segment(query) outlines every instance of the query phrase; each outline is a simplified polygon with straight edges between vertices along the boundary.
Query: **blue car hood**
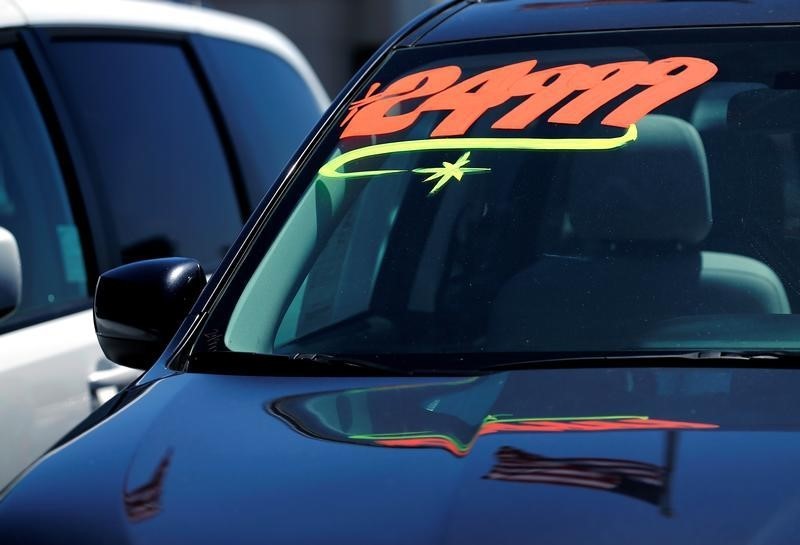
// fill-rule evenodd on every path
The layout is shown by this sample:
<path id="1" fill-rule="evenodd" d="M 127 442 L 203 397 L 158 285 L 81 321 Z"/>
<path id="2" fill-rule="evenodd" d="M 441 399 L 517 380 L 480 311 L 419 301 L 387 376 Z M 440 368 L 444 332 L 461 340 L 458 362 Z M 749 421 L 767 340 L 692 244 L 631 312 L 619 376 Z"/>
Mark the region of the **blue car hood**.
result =
<path id="1" fill-rule="evenodd" d="M 176 375 L 157 382 L 133 402 L 41 459 L 0 503 L 0 543 L 94 543 L 449 544 L 478 543 L 609 544 L 795 544 L 800 531 L 800 421 L 796 371 L 744 370 L 603 369 L 585 370 L 518 371 L 464 379 L 246 377 L 193 374 Z"/>

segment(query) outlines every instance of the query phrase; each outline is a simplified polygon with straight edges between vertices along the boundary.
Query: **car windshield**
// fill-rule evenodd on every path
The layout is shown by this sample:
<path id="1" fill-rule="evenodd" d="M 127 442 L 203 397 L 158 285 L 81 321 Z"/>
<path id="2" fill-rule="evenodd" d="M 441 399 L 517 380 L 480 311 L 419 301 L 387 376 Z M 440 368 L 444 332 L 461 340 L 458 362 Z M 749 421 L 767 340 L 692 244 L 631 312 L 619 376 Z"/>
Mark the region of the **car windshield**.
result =
<path id="1" fill-rule="evenodd" d="M 273 354 L 472 354 L 580 352 L 667 352 L 692 350 L 793 351 L 800 345 L 800 263 L 800 43 L 793 28 L 766 27 L 612 33 L 504 39 L 399 50 L 355 94 L 280 197 L 221 300 L 195 351 L 228 351 Z"/>

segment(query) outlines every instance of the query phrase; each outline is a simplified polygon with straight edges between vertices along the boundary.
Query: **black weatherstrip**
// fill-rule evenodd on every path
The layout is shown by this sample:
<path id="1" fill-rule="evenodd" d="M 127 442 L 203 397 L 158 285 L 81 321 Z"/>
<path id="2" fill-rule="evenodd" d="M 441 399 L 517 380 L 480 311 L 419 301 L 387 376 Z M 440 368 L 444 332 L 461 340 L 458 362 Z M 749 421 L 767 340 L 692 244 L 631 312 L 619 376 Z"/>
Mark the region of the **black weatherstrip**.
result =
<path id="1" fill-rule="evenodd" d="M 101 265 L 110 262 L 107 248 L 100 245 L 100 238 L 97 234 L 104 228 L 99 217 L 91 213 L 90 209 L 97 204 L 92 201 L 93 191 L 87 191 L 88 178 L 84 166 L 79 160 L 77 141 L 69 122 L 65 107 L 46 60 L 41 41 L 35 30 L 28 29 L 20 32 L 20 44 L 17 50 L 20 62 L 27 77 L 44 120 L 64 179 L 73 217 L 79 232 L 87 278 L 87 292 L 91 294 L 94 290 L 94 285 L 101 269 Z"/>
<path id="2" fill-rule="evenodd" d="M 230 172 L 238 205 L 242 216 L 242 224 L 246 222 L 253 210 L 252 202 L 250 203 L 239 156 L 237 154 L 230 130 L 226 123 L 218 97 L 215 93 L 206 67 L 201 57 L 201 53 L 204 47 L 201 37 L 191 35 L 185 44 L 184 50 L 191 68 L 194 73 L 203 96 L 208 106 L 223 149 Z"/>

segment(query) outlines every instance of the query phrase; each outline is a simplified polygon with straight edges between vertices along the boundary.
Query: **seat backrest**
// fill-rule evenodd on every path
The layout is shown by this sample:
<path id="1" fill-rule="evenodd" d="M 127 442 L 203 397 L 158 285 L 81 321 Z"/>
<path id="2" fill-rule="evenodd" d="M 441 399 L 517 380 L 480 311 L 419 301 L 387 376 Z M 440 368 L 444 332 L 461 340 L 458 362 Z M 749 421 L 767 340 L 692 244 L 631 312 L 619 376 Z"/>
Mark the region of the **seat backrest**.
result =
<path id="1" fill-rule="evenodd" d="M 651 114 L 638 123 L 638 140 L 618 151 L 576 153 L 571 166 L 567 213 L 574 235 L 583 241 L 585 250 L 575 255 L 545 255 L 510 280 L 500 291 L 494 305 L 489 331 L 490 345 L 499 350 L 617 350 L 636 347 L 638 338 L 657 321 L 688 315 L 740 313 L 780 313 L 790 311 L 782 284 L 764 263 L 732 254 L 700 253 L 699 246 L 709 232 L 712 222 L 707 165 L 703 145 L 696 130 L 688 122 L 672 117 Z"/>
<path id="2" fill-rule="evenodd" d="M 800 90 L 756 88 L 734 94 L 728 103 L 723 129 L 700 131 L 707 150 L 715 218 L 714 226 L 706 241 L 706 247 L 719 251 L 746 255 L 764 263 L 776 273 L 786 287 L 793 306 L 800 304 L 800 282 L 796 275 L 800 262 L 800 212 L 797 203 L 798 172 L 797 163 L 800 141 L 797 125 L 800 108 Z"/>

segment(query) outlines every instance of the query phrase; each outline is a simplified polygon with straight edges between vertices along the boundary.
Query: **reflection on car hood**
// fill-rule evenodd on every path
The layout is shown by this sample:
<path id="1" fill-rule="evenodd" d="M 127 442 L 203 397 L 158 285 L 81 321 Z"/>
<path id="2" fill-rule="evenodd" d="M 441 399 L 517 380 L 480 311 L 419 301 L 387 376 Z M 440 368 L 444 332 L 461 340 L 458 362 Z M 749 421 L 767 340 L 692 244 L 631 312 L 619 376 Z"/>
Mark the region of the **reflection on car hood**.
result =
<path id="1" fill-rule="evenodd" d="M 0 535 L 17 537 L 20 543 L 57 543 L 69 538 L 86 543 L 410 543 L 419 544 L 492 543 L 604 544 L 675 543 L 734 544 L 795 543 L 800 527 L 800 473 L 795 470 L 800 448 L 796 375 L 794 371 L 621 369 L 613 370 L 518 371 L 470 379 L 348 378 L 294 378 L 182 375 L 164 379 L 104 423 L 42 459 L 0 504 Z"/>
<path id="2" fill-rule="evenodd" d="M 530 433 L 652 430 L 697 430 L 718 428 L 716 424 L 677 421 L 652 418 L 646 415 L 619 415 L 608 409 L 592 416 L 569 416 L 560 413 L 544 416 L 547 409 L 537 402 L 531 403 L 526 398 L 514 399 L 504 394 L 514 387 L 506 385 L 508 375 L 492 375 L 443 384 L 349 390 L 284 398 L 273 403 L 271 409 L 301 432 L 323 439 L 383 447 L 441 448 L 456 456 L 466 456 L 481 436 L 498 433 Z M 517 406 L 517 412 L 497 412 L 505 407 Z M 539 372 L 544 376 L 553 373 Z"/>

